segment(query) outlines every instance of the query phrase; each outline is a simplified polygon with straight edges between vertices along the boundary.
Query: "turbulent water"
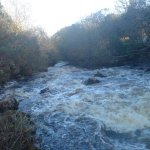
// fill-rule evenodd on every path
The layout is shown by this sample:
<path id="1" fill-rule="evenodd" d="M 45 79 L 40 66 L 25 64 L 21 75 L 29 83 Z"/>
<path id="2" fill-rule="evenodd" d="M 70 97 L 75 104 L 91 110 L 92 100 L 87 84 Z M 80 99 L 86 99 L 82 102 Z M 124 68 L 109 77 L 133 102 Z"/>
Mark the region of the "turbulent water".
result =
<path id="1" fill-rule="evenodd" d="M 9 82 L 1 92 L 0 97 L 8 96 L 13 94 L 20 101 L 20 105 L 19 109 L 31 115 L 32 120 L 34 121 L 37 127 L 36 135 L 37 145 L 42 150 L 150 150 L 150 73 L 147 73 L 143 70 L 132 68 L 126 66 L 122 67 L 105 68 L 93 70 L 82 69 L 67 65 L 64 63 L 59 63 L 53 67 L 49 67 L 48 72 L 37 74 L 27 81 Z M 101 83 L 85 86 L 84 81 L 93 76 L 98 71 L 102 73 L 107 77 L 95 77 L 101 81 Z"/>

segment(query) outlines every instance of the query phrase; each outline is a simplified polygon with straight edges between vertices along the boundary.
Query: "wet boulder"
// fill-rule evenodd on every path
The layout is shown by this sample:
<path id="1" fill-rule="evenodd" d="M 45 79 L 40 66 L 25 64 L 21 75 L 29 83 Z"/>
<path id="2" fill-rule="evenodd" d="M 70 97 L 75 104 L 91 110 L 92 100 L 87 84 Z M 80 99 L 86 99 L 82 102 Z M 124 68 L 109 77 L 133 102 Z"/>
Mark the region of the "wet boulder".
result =
<path id="1" fill-rule="evenodd" d="M 107 76 L 103 74 L 98 71 L 97 72 L 94 76 L 95 77 L 101 77 L 102 78 L 107 77 Z"/>
<path id="2" fill-rule="evenodd" d="M 84 82 L 85 85 L 90 85 L 99 83 L 102 82 L 94 77 L 93 78 L 89 78 L 85 81 Z"/>
<path id="3" fill-rule="evenodd" d="M 49 91 L 49 88 L 45 88 L 41 90 L 40 93 L 41 94 L 43 94 Z"/>
<path id="4" fill-rule="evenodd" d="M 8 110 L 17 110 L 18 108 L 19 102 L 14 98 L 7 98 L 3 100 L 0 100 L 0 112 L 4 112 Z"/>

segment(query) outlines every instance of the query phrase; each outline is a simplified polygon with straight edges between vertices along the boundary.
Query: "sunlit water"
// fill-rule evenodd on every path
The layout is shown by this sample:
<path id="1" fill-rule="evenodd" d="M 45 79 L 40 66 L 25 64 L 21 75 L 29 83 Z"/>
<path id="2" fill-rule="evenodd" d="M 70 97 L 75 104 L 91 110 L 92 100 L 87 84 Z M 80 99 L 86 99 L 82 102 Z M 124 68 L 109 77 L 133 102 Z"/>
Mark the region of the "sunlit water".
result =
<path id="1" fill-rule="evenodd" d="M 94 70 L 81 69 L 60 63 L 53 67 L 49 67 L 48 72 L 41 73 L 36 75 L 27 81 L 14 82 L 9 82 L 1 92 L 1 97 L 11 95 L 13 94 L 20 102 L 20 110 L 26 112 L 31 115 L 31 118 L 37 126 L 36 137 L 38 145 L 42 150 L 150 150 L 150 73 L 147 73 L 143 70 L 127 67 L 123 67 L 105 68 Z M 83 82 L 94 75 L 97 71 L 99 71 L 108 77 L 103 78 L 95 77 L 102 82 L 92 85 L 84 85 Z M 42 93 L 39 92 L 46 88 L 48 88 Z"/>

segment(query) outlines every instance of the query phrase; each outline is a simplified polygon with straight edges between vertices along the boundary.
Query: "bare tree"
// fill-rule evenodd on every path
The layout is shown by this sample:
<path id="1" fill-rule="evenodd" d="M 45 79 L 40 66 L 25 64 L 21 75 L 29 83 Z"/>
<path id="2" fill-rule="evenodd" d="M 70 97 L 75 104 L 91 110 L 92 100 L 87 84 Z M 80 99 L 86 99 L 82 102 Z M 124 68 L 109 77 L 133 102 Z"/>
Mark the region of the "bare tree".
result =
<path id="1" fill-rule="evenodd" d="M 120 13 L 124 13 L 125 12 L 126 13 L 127 12 L 129 7 L 132 8 L 141 9 L 142 8 L 146 8 L 149 4 L 150 6 L 150 0 L 117 0 L 116 3 L 116 10 Z"/>
<path id="2" fill-rule="evenodd" d="M 129 0 L 117 0 L 116 3 L 115 7 L 116 9 L 119 13 L 126 12 L 127 12 L 127 10 L 130 4 Z"/>
<path id="3" fill-rule="evenodd" d="M 2 0 L 2 1 L 4 5 L 5 9 L 10 16 L 11 16 L 14 21 L 14 30 L 17 32 L 21 31 L 23 28 L 29 25 L 29 16 L 30 18 L 29 11 L 29 3 L 27 1 L 25 2 L 22 0 Z"/>

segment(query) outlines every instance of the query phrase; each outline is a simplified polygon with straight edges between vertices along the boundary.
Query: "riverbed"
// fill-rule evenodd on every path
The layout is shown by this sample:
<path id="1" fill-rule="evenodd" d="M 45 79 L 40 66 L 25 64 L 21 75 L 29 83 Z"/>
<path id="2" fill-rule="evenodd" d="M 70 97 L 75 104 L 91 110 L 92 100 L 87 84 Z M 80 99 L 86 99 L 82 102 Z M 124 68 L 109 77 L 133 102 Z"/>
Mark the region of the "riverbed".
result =
<path id="1" fill-rule="evenodd" d="M 13 96 L 20 101 L 19 109 L 24 112 L 30 115 L 37 128 L 36 133 L 36 142 L 38 147 L 42 150 L 150 150 L 150 73 L 140 68 L 133 68 L 128 66 L 107 68 L 103 68 L 92 70 L 74 67 L 64 62 L 61 62 L 52 67 L 49 67 L 47 72 L 39 73 L 30 78 L 18 81 L 11 81 L 6 84 L 4 88 L 0 90 L 0 98 L 8 96 Z M 83 82 L 92 77 L 98 72 L 102 73 L 106 77 L 94 77 L 100 81 L 98 84 L 86 85 Z"/>

